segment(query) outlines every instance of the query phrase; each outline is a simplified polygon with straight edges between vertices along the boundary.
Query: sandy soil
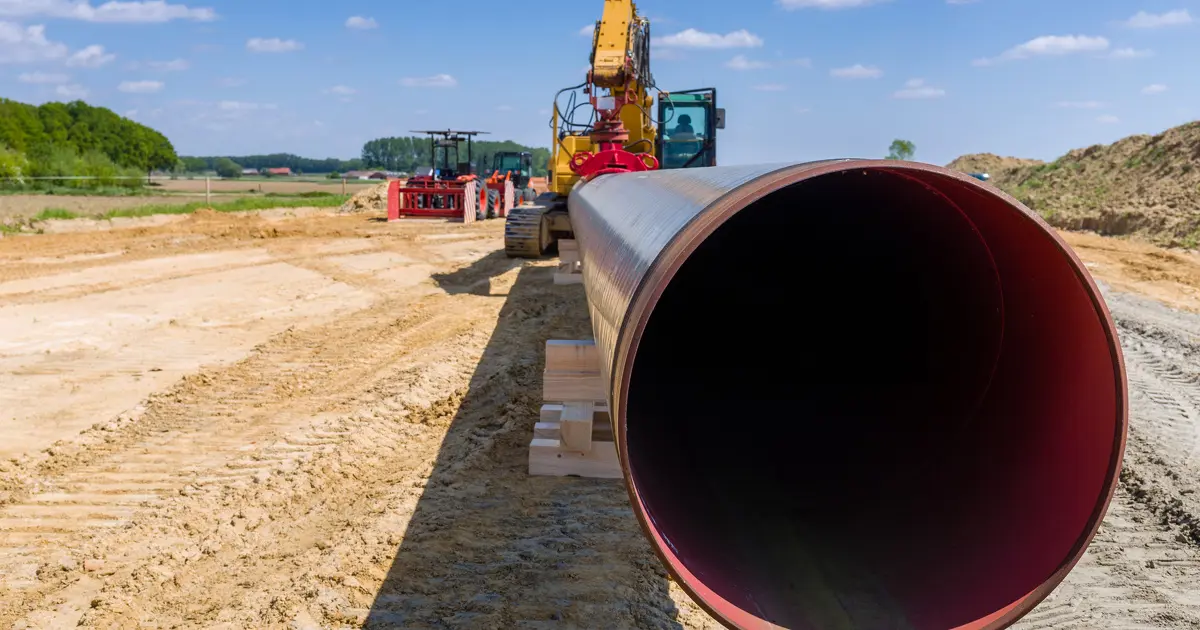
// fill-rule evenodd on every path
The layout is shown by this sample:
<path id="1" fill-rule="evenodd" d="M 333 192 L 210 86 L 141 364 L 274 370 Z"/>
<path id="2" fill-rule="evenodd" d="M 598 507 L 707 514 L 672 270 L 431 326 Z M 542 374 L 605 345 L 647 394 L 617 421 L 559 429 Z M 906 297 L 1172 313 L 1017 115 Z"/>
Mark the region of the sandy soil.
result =
<path id="1" fill-rule="evenodd" d="M 239 216 L 204 213 L 160 224 L 149 221 L 112 230 L 0 239 L 0 408 L 18 412 L 0 423 L 0 627 L 340 628 L 345 627 L 594 627 L 713 628 L 717 626 L 670 582 L 639 531 L 620 482 L 537 478 L 526 475 L 527 445 L 538 415 L 543 340 L 589 336 L 582 287 L 552 285 L 553 262 L 514 262 L 499 253 L 503 224 L 381 223 L 368 216 L 314 212 Z M 1197 422 L 1200 418 L 1200 318 L 1151 299 L 1199 310 L 1190 293 L 1200 275 L 1195 257 L 1101 239 L 1071 237 L 1105 286 L 1128 353 L 1134 417 L 1124 483 L 1095 544 L 1064 585 L 1021 624 L 1026 628 L 1172 628 L 1200 626 L 1200 514 Z M 1147 260 L 1163 266 L 1155 277 L 1141 277 Z"/>

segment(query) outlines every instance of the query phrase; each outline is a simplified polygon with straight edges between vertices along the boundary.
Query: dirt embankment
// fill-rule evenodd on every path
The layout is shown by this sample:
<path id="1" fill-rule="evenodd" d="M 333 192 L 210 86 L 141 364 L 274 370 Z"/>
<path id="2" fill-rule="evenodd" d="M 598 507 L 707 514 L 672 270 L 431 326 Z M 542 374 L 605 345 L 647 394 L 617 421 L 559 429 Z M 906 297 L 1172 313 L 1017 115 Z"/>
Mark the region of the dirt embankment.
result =
<path id="1" fill-rule="evenodd" d="M 999 157 L 989 154 L 966 155 L 952 162 L 948 167 L 966 172 L 988 172 L 992 183 L 1037 211 L 1053 225 L 1063 229 L 1092 231 L 1105 235 L 1137 235 L 1159 244 L 1195 248 L 1200 245 L 1200 122 L 1192 122 L 1155 135 L 1131 136 L 1110 145 L 1097 145 L 1072 151 L 1050 163 Z"/>

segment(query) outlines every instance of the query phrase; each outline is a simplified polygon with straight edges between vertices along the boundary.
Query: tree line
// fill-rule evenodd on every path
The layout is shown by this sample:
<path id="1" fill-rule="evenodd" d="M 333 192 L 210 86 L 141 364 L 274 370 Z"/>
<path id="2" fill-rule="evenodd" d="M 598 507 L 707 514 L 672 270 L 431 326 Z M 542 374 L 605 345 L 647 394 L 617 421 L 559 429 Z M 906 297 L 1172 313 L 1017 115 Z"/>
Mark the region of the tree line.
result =
<path id="1" fill-rule="evenodd" d="M 372 168 L 381 168 L 392 171 L 411 172 L 419 167 L 434 167 L 429 137 L 410 136 L 379 138 L 365 143 L 362 152 L 362 161 Z M 528 147 L 512 141 L 473 141 L 471 143 L 471 160 L 476 166 L 478 172 L 482 174 L 490 170 L 493 164 L 493 155 L 502 152 L 528 152 L 532 153 L 533 169 L 533 177 L 544 177 L 547 173 L 547 166 L 550 156 L 549 149 Z M 460 160 L 467 161 L 466 142 L 460 144 Z"/>
<path id="2" fill-rule="evenodd" d="M 25 185 L 24 177 L 62 177 L 93 176 L 100 180 L 55 182 L 53 186 L 90 187 L 117 185 L 141 186 L 141 179 L 120 179 L 127 177 L 138 178 L 154 170 L 170 170 L 177 166 L 178 158 L 170 141 L 160 132 L 122 117 L 106 108 L 91 106 L 81 101 L 66 103 L 54 102 L 36 106 L 0 98 L 0 178 L 4 178 L 8 186 Z"/>
<path id="3" fill-rule="evenodd" d="M 285 153 L 263 155 L 194 157 L 186 156 L 181 158 L 183 172 L 196 173 L 219 170 L 217 166 L 226 165 L 225 161 L 235 164 L 239 170 L 244 169 L 289 168 L 295 173 L 325 174 L 336 172 L 340 173 L 353 170 L 363 170 L 369 167 L 362 159 L 341 160 L 337 158 L 313 159 Z"/>

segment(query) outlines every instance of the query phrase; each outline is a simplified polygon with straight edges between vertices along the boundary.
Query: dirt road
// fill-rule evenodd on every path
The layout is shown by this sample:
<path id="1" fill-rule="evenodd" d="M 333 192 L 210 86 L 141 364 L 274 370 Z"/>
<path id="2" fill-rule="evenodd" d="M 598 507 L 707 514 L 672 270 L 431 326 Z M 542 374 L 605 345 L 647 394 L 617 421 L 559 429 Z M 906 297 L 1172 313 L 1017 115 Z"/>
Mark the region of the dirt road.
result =
<path id="1" fill-rule="evenodd" d="M 527 445 L 538 414 L 543 341 L 589 336 L 581 287 L 552 285 L 552 262 L 515 263 L 497 252 L 503 225 L 384 224 L 367 217 L 296 212 L 243 216 L 203 214 L 127 229 L 0 239 L 0 542 L 0 628 L 121 627 L 244 628 L 435 627 L 596 627 L 708 628 L 717 626 L 669 581 L 639 531 L 619 482 L 530 478 L 526 473 Z M 1124 483 L 1098 539 L 1066 584 L 1022 624 L 1028 628 L 1173 628 L 1200 625 L 1200 505 L 1197 498 L 1200 318 L 1127 293 L 1109 293 L 1130 362 L 1134 422 Z M 1191 291 L 1200 285 L 1200 262 L 1189 256 L 1109 241 L 1071 237 L 1097 275 L 1123 291 L 1137 290 L 1178 306 L 1200 309 Z M 1162 269 L 1146 277 L 1149 262 Z"/>

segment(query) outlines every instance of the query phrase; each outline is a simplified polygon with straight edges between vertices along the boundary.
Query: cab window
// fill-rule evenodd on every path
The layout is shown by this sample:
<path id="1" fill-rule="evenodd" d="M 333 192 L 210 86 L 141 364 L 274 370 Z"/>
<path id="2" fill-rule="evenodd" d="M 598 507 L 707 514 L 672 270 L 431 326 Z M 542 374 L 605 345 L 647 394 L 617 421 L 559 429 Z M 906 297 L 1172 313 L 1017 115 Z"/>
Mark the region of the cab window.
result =
<path id="1" fill-rule="evenodd" d="M 703 150 L 708 128 L 707 109 L 704 105 L 668 105 L 664 108 L 664 118 L 662 122 L 663 168 L 681 168 L 691 160 L 693 166 L 700 166 L 704 164 L 703 156 L 693 161 L 693 157 Z"/>

